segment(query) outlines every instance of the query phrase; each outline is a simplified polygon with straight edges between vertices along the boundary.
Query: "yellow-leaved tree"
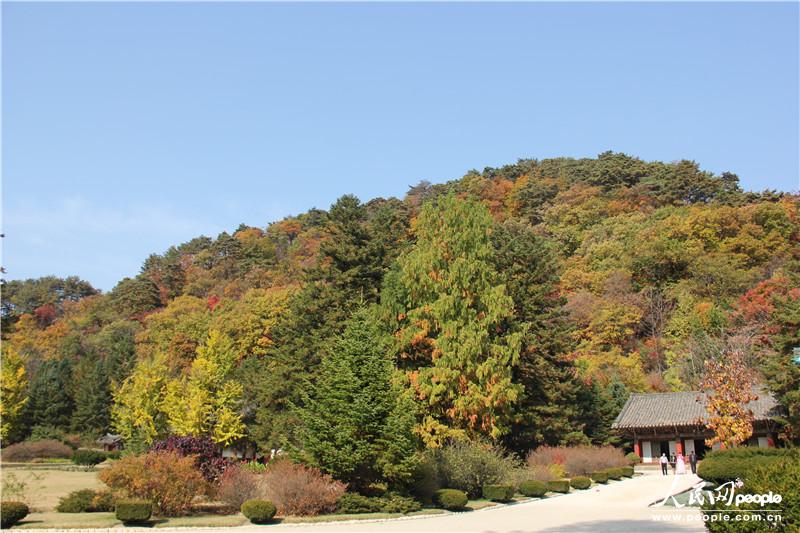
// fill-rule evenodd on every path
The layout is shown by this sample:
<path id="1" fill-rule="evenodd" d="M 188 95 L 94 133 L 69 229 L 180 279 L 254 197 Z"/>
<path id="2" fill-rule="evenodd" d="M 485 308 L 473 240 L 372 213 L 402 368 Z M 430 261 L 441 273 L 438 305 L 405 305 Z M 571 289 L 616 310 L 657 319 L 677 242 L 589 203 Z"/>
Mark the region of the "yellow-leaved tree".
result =
<path id="1" fill-rule="evenodd" d="M 18 351 L 12 348 L 6 348 L 5 343 L 2 355 L 2 364 L 0 406 L 0 439 L 4 442 L 14 433 L 17 428 L 28 399 L 26 394 L 28 383 L 23 360 Z"/>
<path id="2" fill-rule="evenodd" d="M 227 445 L 244 436 L 244 426 L 239 409 L 243 392 L 241 384 L 228 378 L 236 366 L 239 356 L 231 339 L 216 330 L 211 330 L 204 346 L 198 347 L 197 356 L 191 365 L 188 375 L 170 381 L 167 385 L 162 407 L 171 431 L 179 435 L 210 435 L 216 443 Z"/>
<path id="3" fill-rule="evenodd" d="M 158 437 L 164 434 L 166 428 L 164 415 L 161 408 L 165 394 L 169 373 L 167 356 L 160 352 L 153 356 L 139 359 L 131 374 L 114 393 L 114 404 L 111 409 L 113 428 L 125 440 L 127 448 L 145 447 Z"/>

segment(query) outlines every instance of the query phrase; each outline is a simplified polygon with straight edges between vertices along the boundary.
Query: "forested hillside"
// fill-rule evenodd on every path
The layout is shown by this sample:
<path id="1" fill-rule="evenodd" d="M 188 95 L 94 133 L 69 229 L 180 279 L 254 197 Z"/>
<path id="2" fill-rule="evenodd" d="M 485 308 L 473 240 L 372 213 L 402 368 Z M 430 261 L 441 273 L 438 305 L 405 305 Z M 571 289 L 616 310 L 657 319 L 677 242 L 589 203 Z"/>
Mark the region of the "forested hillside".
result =
<path id="1" fill-rule="evenodd" d="M 352 443 L 366 440 L 380 452 L 375 461 L 387 479 L 403 470 L 403 459 L 422 447 L 436 447 L 452 437 L 486 438 L 520 454 L 543 443 L 620 443 L 609 427 L 631 391 L 691 390 L 700 387 L 707 362 L 733 351 L 787 409 L 788 429 L 800 430 L 800 366 L 793 362 L 793 348 L 800 346 L 800 218 L 796 194 L 743 192 L 735 174 L 713 175 L 691 161 L 649 162 L 609 151 L 593 159 L 520 160 L 517 164 L 471 172 L 447 184 L 418 183 L 402 198 L 361 200 L 345 194 L 327 210 L 315 209 L 262 227 L 245 225 L 213 238 L 202 236 L 146 258 L 137 277 L 123 279 L 106 295 L 77 278 L 9 281 L 3 285 L 3 444 L 33 435 L 120 433 L 131 449 L 141 449 L 165 435 L 207 435 L 225 446 L 247 438 L 265 452 L 273 448 L 293 449 L 321 464 L 342 464 L 338 478 L 348 480 L 347 461 L 362 457 Z"/>

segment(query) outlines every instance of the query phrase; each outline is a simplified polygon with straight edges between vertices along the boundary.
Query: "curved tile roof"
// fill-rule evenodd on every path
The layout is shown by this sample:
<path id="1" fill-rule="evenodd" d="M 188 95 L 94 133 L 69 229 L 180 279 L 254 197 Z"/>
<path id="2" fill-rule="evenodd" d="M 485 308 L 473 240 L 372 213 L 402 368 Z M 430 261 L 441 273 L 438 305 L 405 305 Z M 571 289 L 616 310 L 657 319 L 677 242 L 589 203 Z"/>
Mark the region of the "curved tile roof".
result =
<path id="1" fill-rule="evenodd" d="M 703 424 L 708 416 L 705 407 L 706 395 L 700 391 L 687 392 L 651 393 L 648 394 L 632 393 L 612 426 L 617 429 L 669 427 Z M 749 403 L 748 407 L 752 410 L 756 421 L 769 419 L 779 413 L 779 406 L 771 394 L 764 392 L 756 392 L 758 399 Z"/>

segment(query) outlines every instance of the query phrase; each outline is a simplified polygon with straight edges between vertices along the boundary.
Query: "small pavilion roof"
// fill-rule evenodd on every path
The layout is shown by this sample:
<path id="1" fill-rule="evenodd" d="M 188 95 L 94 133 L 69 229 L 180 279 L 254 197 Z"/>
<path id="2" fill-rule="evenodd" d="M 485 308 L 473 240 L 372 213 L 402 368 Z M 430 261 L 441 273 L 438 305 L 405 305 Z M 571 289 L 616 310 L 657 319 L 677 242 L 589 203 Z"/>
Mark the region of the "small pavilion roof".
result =
<path id="1" fill-rule="evenodd" d="M 107 433 L 103 436 L 97 439 L 98 444 L 115 444 L 120 442 L 123 440 L 121 435 Z"/>

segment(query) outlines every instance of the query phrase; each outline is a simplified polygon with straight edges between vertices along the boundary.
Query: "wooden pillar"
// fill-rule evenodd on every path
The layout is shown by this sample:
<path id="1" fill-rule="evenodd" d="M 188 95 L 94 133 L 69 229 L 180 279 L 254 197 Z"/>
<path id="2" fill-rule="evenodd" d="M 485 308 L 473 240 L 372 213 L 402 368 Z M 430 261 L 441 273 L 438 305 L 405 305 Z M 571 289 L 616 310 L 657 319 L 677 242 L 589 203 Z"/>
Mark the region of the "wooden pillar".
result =
<path id="1" fill-rule="evenodd" d="M 683 454 L 683 439 L 679 437 L 676 440 L 676 455 L 679 454 Z"/>
<path id="2" fill-rule="evenodd" d="M 775 447 L 775 443 L 772 437 L 768 435 L 767 440 L 767 445 L 769 448 L 773 448 Z"/>
<path id="3" fill-rule="evenodd" d="M 635 441 L 634 439 L 634 453 L 641 458 L 642 457 L 641 450 L 640 440 L 636 439 Z"/>

